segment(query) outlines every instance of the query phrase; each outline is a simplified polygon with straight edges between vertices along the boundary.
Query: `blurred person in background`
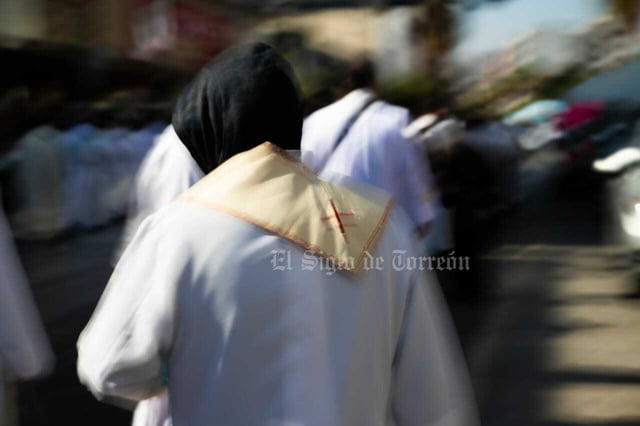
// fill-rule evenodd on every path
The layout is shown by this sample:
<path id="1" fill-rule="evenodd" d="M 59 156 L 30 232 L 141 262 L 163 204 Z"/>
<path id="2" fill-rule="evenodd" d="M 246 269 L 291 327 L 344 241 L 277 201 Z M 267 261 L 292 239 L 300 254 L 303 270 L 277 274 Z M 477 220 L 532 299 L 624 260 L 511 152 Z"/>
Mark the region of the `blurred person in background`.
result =
<path id="1" fill-rule="evenodd" d="M 512 135 L 500 124 L 476 116 L 464 121 L 456 116 L 448 113 L 439 115 L 433 114 L 420 117 L 411 125 L 418 132 L 414 138 L 418 144 L 429 157 L 438 187 L 441 191 L 443 205 L 452 212 L 452 244 L 457 253 L 469 257 L 472 264 L 477 265 L 482 254 L 486 252 L 490 238 L 491 221 L 498 213 L 503 212 L 514 197 L 518 182 L 517 164 L 518 154 Z M 454 271 L 456 281 L 454 285 L 458 297 L 473 302 L 485 293 L 490 280 L 484 277 L 481 267 Z M 419 129 L 420 121 L 428 122 L 429 126 Z M 424 121 L 431 116 L 434 121 Z"/>
<path id="2" fill-rule="evenodd" d="M 368 58 L 356 62 L 352 65 L 349 79 L 345 85 L 350 92 L 339 100 L 313 113 L 305 119 L 301 147 L 303 163 L 315 172 L 330 171 L 346 175 L 358 181 L 384 189 L 393 195 L 415 224 L 420 236 L 425 236 L 440 206 L 428 163 L 413 144 L 401 134 L 410 121 L 410 112 L 405 108 L 389 104 L 377 98 L 375 91 L 375 74 L 374 65 Z"/>
<path id="3" fill-rule="evenodd" d="M 51 371 L 54 361 L 53 353 L 29 288 L 26 277 L 13 242 L 13 237 L 0 204 L 0 426 L 18 425 L 16 393 L 12 385 L 16 382 L 42 377 Z"/>
<path id="4" fill-rule="evenodd" d="M 486 205 L 488 201 L 487 193 L 492 181 L 490 173 L 481 156 L 467 146 L 466 142 L 467 134 L 465 123 L 457 118 L 445 114 L 438 117 L 434 123 L 419 134 L 415 139 L 428 157 L 433 168 L 435 179 L 440 190 L 443 204 L 451 213 L 451 244 L 456 253 L 468 257 L 472 266 L 469 270 L 460 270 L 439 272 L 440 281 L 444 284 L 448 294 L 460 299 L 474 301 L 481 288 L 480 268 L 476 268 L 482 242 L 483 229 L 478 218 L 478 205 Z"/>
<path id="5" fill-rule="evenodd" d="M 299 145 L 302 128 L 302 106 L 291 68 L 273 49 L 261 43 L 227 50 L 206 66 L 186 89 L 175 105 L 173 128 L 206 176 L 179 198 L 145 220 L 124 253 L 97 308 L 78 342 L 78 372 L 81 381 L 100 399 L 122 405 L 144 400 L 168 387 L 172 420 L 175 425 L 265 425 L 270 424 L 339 425 L 477 425 L 475 408 L 464 363 L 447 312 L 431 277 L 415 270 L 365 267 L 368 250 L 378 258 L 390 258 L 395 249 L 416 255 L 412 224 L 401 209 L 394 208 L 387 193 L 343 178 L 340 186 L 322 180 L 282 151 Z"/>

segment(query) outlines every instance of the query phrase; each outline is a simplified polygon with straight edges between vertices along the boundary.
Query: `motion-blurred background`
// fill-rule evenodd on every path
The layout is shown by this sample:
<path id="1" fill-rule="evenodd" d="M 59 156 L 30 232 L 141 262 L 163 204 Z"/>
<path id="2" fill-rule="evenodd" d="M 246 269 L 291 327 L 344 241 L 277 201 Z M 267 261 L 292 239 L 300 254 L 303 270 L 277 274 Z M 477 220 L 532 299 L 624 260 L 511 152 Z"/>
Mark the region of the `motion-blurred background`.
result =
<path id="1" fill-rule="evenodd" d="M 0 0 L 0 179 L 4 209 L 12 227 L 26 272 L 58 359 L 52 377 L 19 387 L 20 416 L 22 425 L 129 424 L 130 413 L 98 403 L 75 379 L 75 343 L 108 279 L 136 170 L 156 137 L 169 122 L 174 99 L 197 70 L 220 51 L 237 43 L 260 40 L 270 43 L 290 60 L 301 83 L 307 114 L 335 100 L 353 58 L 369 57 L 375 64 L 381 98 L 408 107 L 416 117 L 430 113 L 464 122 L 464 134 L 454 141 L 461 147 L 455 154 L 438 152 L 437 134 L 422 138 L 452 224 L 452 249 L 474 253 L 472 272 L 463 276 L 439 275 L 465 349 L 484 425 L 640 425 L 640 307 L 637 268 L 640 227 L 640 126 L 640 0 Z"/>

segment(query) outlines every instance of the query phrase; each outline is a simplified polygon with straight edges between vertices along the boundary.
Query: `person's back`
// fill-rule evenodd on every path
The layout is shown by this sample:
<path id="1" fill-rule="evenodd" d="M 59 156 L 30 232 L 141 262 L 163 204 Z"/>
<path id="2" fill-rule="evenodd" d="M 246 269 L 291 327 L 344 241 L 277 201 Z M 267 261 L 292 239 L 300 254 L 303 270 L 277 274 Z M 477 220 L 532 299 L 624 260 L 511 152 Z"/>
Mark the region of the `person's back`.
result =
<path id="1" fill-rule="evenodd" d="M 114 275 L 141 283 L 134 289 L 120 290 L 118 278 L 110 286 L 111 297 L 99 309 L 110 314 L 109 330 L 99 321 L 89 325 L 79 343 L 80 376 L 97 394 L 133 398 L 154 393 L 159 384 L 156 374 L 162 356 L 146 358 L 146 354 L 167 352 L 172 419 L 175 425 L 203 425 L 213 418 L 221 425 L 380 425 L 471 424 L 474 413 L 462 362 L 438 293 L 425 279 L 424 270 L 408 270 L 402 259 L 417 258 L 410 233 L 410 223 L 400 210 L 390 212 L 391 204 L 364 202 L 364 197 L 315 178 L 291 161 L 284 172 L 271 164 L 284 161 L 268 155 L 246 166 L 235 156 L 235 164 L 217 171 L 194 186 L 192 190 L 145 222 Z M 261 212 L 258 205 L 219 201 L 229 199 L 226 190 L 245 200 L 253 194 L 256 204 L 277 196 L 293 213 L 308 212 L 305 218 L 295 214 L 294 226 L 281 236 L 273 230 L 283 229 L 291 220 L 287 213 Z M 309 210 L 308 200 L 334 200 L 339 217 L 322 222 L 325 209 Z M 325 256 L 314 256 L 305 242 L 320 231 L 335 236 L 323 241 Z M 345 227 L 350 238 L 367 243 L 355 252 L 342 242 L 340 227 Z M 258 187 L 232 184 L 245 175 L 259 175 L 263 183 Z M 133 318 L 128 315 L 131 297 L 140 303 Z M 386 199 L 372 189 L 367 198 Z M 265 144 L 247 154 L 264 154 Z M 144 266 L 152 259 L 156 266 L 151 273 Z M 122 345 L 129 340 L 137 342 L 133 350 Z M 370 218 L 354 221 L 350 208 L 356 216 Z M 167 229 L 181 229 L 168 236 Z M 353 223 L 362 229 L 351 231 Z"/>
<path id="2" fill-rule="evenodd" d="M 328 170 L 349 176 L 357 180 L 386 190 L 393 195 L 401 193 L 394 183 L 403 180 L 401 174 L 406 172 L 420 158 L 411 154 L 417 154 L 410 142 L 403 138 L 399 132 L 408 124 L 410 116 L 406 109 L 381 101 L 377 101 L 370 105 L 353 125 L 345 138 L 326 159 L 323 167 L 319 170 L 315 161 L 311 160 L 309 166 L 316 171 Z M 332 118 L 341 106 L 357 96 L 363 99 L 369 91 L 358 90 L 324 110 L 319 111 L 306 120 L 303 135 L 303 161 L 310 157 L 308 152 L 327 147 L 330 137 L 318 138 L 318 134 L 313 127 L 324 126 L 326 132 L 330 129 L 329 123 L 335 122 Z"/>
<path id="3" fill-rule="evenodd" d="M 227 51 L 205 68 L 179 98 L 172 121 L 177 134 L 206 176 L 179 198 L 145 220 L 124 253 L 91 320 L 78 340 L 78 371 L 80 379 L 101 399 L 121 403 L 143 400 L 168 388 L 174 425 L 371 425 L 474 424 L 474 414 L 459 351 L 452 340 L 441 300 L 416 265 L 409 224 L 387 194 L 377 190 L 365 194 L 323 181 L 283 152 L 300 141 L 302 109 L 289 66 L 271 47 L 256 44 Z M 411 271 L 393 262 L 393 254 L 413 258 Z"/>
<path id="4" fill-rule="evenodd" d="M 347 175 L 359 181 L 385 190 L 394 196 L 417 226 L 430 222 L 434 217 L 439 206 L 428 165 L 412 143 L 401 135 L 401 131 L 410 122 L 410 114 L 408 110 L 377 99 L 370 89 L 360 88 L 353 91 L 334 103 L 315 112 L 305 119 L 301 146 L 303 163 L 318 174 L 324 170 Z"/>
<path id="5" fill-rule="evenodd" d="M 288 241 L 233 217 L 204 209 L 189 209 L 190 225 L 184 236 L 192 241 L 205 230 L 217 231 L 202 262 L 217 264 L 227 272 L 222 280 L 208 268 L 192 272 L 200 275 L 193 285 L 177 291 L 183 299 L 178 304 L 180 310 L 188 314 L 180 317 L 175 337 L 177 344 L 171 355 L 170 397 L 174 424 L 203 425 L 207 419 L 218 419 L 220 425 L 266 425 L 270 424 L 329 425 L 429 425 L 448 417 L 461 419 L 456 424 L 468 424 L 474 412 L 464 379 L 464 365 L 461 359 L 448 357 L 452 351 L 448 325 L 443 328 L 439 295 L 419 275 L 421 271 L 399 273 L 371 271 L 356 279 L 344 271 L 331 275 L 331 263 L 323 271 L 319 263 L 327 260 L 313 257 Z M 386 259 L 388 270 L 395 248 L 406 246 L 407 228 L 402 218 L 393 217 L 372 256 Z M 282 266 L 315 269 L 300 273 L 274 272 L 273 259 Z M 167 216 L 182 216 L 178 211 Z M 197 244 L 193 250 L 204 249 Z"/>
<path id="6" fill-rule="evenodd" d="M 128 216 L 120 245 L 113 255 L 114 266 L 126 247 L 131 241 L 144 219 L 175 199 L 204 175 L 175 132 L 172 125 L 168 125 L 154 140 L 152 147 L 146 154 L 135 177 L 134 183 L 129 195 Z M 167 393 L 164 392 L 138 404 L 134 413 L 132 426 L 150 426 L 170 424 L 169 406 Z"/>

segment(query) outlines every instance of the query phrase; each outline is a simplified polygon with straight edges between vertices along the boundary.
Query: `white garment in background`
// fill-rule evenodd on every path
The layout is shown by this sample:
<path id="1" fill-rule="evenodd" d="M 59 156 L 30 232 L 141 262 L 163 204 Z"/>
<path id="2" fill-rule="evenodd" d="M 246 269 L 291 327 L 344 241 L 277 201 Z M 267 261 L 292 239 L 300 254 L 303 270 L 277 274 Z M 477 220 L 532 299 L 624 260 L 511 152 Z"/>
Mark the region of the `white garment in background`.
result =
<path id="1" fill-rule="evenodd" d="M 129 212 L 121 247 L 116 253 L 116 261 L 133 238 L 143 220 L 163 206 L 172 201 L 202 177 L 203 173 L 175 132 L 173 126 L 169 125 L 162 134 L 157 137 L 151 149 L 145 157 L 137 173 L 129 201 Z M 161 426 L 170 425 L 168 394 L 164 392 L 159 395 L 139 403 L 135 409 L 132 426 Z"/>
<path id="2" fill-rule="evenodd" d="M 395 270 L 390 263 L 395 250 L 406 250 L 405 256 L 417 256 L 410 221 L 400 209 L 394 209 L 371 255 L 388 259 L 382 270 L 368 269 L 359 276 L 316 268 L 308 271 L 301 267 L 307 255 L 299 245 L 239 218 L 199 204 L 177 200 L 144 221 L 122 257 L 89 324 L 78 341 L 78 370 L 81 381 L 98 397 L 117 403 L 143 400 L 163 390 L 162 365 L 168 361 L 171 411 L 174 425 L 210 425 L 230 426 L 277 425 L 334 426 L 475 425 L 476 416 L 464 365 L 445 306 L 433 277 L 417 270 Z M 274 268 L 274 252 L 285 252 L 284 271 Z M 268 208 L 288 208 L 264 205 Z"/>
<path id="3" fill-rule="evenodd" d="M 83 153 L 86 149 L 85 146 L 91 138 L 98 130 L 95 126 L 87 123 L 83 123 L 74 126 L 59 134 L 60 143 L 63 154 L 63 176 L 64 176 L 62 188 L 62 209 L 65 222 L 70 227 L 78 226 L 80 214 L 87 202 L 85 194 L 86 184 L 86 168 L 81 165 L 81 158 L 84 157 Z"/>
<path id="4" fill-rule="evenodd" d="M 141 164 L 129 197 L 128 217 L 123 238 L 122 250 L 118 251 L 118 256 L 131 240 L 143 220 L 163 206 L 172 201 L 197 181 L 203 177 L 203 173 L 170 124 L 156 139 L 151 149 L 147 154 Z"/>
<path id="5" fill-rule="evenodd" d="M 39 377 L 49 372 L 53 365 L 53 355 L 38 312 L 32 297 L 26 277 L 13 243 L 13 238 L 4 214 L 0 208 L 0 423 L 5 415 L 4 396 L 4 387 L 6 383 Z"/>
<path id="6" fill-rule="evenodd" d="M 59 132 L 54 128 L 47 126 L 40 126 L 28 132 L 23 137 L 9 156 L 10 172 L 10 186 L 4 187 L 11 198 L 12 211 L 8 214 L 17 238 L 30 239 L 49 238 L 64 230 L 68 225 L 62 206 L 64 170 L 62 146 L 58 138 Z"/>
<path id="7" fill-rule="evenodd" d="M 465 134 L 465 123 L 455 118 L 449 118 L 439 122 L 419 135 L 414 139 L 425 152 L 445 150 L 449 150 L 459 143 L 464 142 Z"/>
<path id="8" fill-rule="evenodd" d="M 81 227 L 88 228 L 103 225 L 118 216 L 114 211 L 114 202 L 106 194 L 118 186 L 119 178 L 116 165 L 118 161 L 116 150 L 117 142 L 129 136 L 130 130 L 123 128 L 112 128 L 96 130 L 85 143 L 80 144 L 76 158 L 77 186 L 76 220 Z M 125 214 L 124 207 L 126 203 L 126 195 L 122 195 L 123 200 L 120 215 Z"/>
<path id="9" fill-rule="evenodd" d="M 439 122 L 437 116 L 429 113 L 418 118 L 403 129 L 403 134 L 414 142 L 424 157 L 428 159 L 428 152 L 451 150 L 456 144 L 464 142 L 465 132 L 465 124 L 459 120 L 452 118 L 443 120 Z M 443 207 L 437 211 L 430 225 L 429 232 L 423 240 L 426 254 L 436 255 L 454 248 L 453 235 L 451 227 L 451 212 Z"/>
<path id="10" fill-rule="evenodd" d="M 123 128 L 100 129 L 88 124 L 81 124 L 61 133 L 60 138 L 64 154 L 64 177 L 62 209 L 67 223 L 71 226 L 86 228 L 104 225 L 112 220 L 122 216 L 126 213 L 129 194 L 135 175 L 144 155 L 150 149 L 158 125 L 151 125 L 136 131 Z"/>
<path id="11" fill-rule="evenodd" d="M 334 146 L 347 123 L 374 95 L 369 91 L 362 88 L 350 93 L 338 101 L 311 114 L 304 122 L 301 146 L 303 163 L 315 172 L 326 170 L 346 175 L 365 183 L 384 189 L 395 197 L 399 205 L 403 207 L 415 224 L 419 225 L 432 221 L 440 207 L 431 172 L 426 161 L 411 141 L 402 136 L 402 131 L 410 120 L 409 110 L 381 101 L 377 101 L 367 107 L 353 124 L 346 136 L 333 152 Z"/>
<path id="12" fill-rule="evenodd" d="M 102 194 L 102 205 L 106 206 L 110 211 L 110 219 L 117 218 L 129 213 L 128 211 L 130 200 L 131 189 L 135 184 L 137 175 L 140 167 L 143 160 L 154 144 L 156 139 L 166 126 L 159 127 L 160 123 L 155 123 L 137 130 L 128 132 L 126 136 L 114 142 L 111 146 L 113 162 L 112 167 L 114 176 L 111 184 L 107 190 Z"/>

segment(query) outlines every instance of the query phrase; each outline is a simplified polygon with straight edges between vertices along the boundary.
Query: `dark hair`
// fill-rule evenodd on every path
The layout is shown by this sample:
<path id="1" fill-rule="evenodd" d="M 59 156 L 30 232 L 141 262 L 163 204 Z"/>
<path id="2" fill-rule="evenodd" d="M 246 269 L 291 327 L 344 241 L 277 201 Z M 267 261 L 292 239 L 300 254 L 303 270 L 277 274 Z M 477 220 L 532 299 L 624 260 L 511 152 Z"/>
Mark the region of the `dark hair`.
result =
<path id="1" fill-rule="evenodd" d="M 290 65 L 276 50 L 265 44 L 256 43 L 236 47 L 225 51 L 208 64 L 194 79 L 177 100 L 172 120 L 175 131 L 205 174 L 235 154 L 251 149 L 268 140 L 283 149 L 299 149 L 302 129 L 303 111 L 298 85 Z"/>
<path id="2" fill-rule="evenodd" d="M 350 83 L 353 89 L 366 88 L 372 87 L 375 83 L 375 65 L 370 59 L 364 58 L 355 62 L 350 66 L 349 73 L 349 77 Z"/>

